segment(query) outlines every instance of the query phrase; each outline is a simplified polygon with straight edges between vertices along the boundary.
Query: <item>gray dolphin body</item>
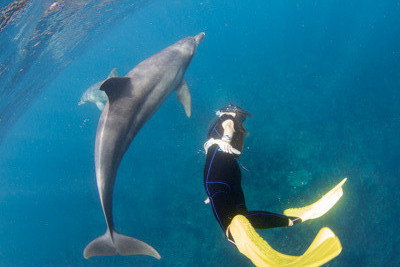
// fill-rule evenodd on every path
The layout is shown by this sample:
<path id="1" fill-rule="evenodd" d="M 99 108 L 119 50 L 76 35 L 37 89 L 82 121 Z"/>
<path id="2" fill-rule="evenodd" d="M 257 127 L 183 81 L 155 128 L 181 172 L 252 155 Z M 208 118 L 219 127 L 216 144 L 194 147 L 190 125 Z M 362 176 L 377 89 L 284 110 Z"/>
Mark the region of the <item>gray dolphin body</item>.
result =
<path id="1" fill-rule="evenodd" d="M 124 77 L 118 77 L 107 79 L 101 86 L 100 90 L 105 91 L 109 99 L 101 115 L 98 125 L 95 148 L 95 161 L 97 184 L 101 202 L 107 225 L 106 233 L 88 244 L 84 251 L 84 258 L 105 255 L 132 255 L 139 254 L 148 255 L 160 259 L 159 253 L 149 245 L 137 239 L 119 234 L 114 227 L 112 211 L 113 190 L 118 167 L 123 156 L 133 139 L 141 128 L 174 90 L 177 92 L 177 96 L 183 105 L 187 116 L 190 117 L 191 109 L 191 96 L 186 83 L 183 79 L 184 74 L 195 53 L 196 49 L 205 34 L 201 33 L 193 37 L 188 37 L 181 40 L 140 63 Z"/>

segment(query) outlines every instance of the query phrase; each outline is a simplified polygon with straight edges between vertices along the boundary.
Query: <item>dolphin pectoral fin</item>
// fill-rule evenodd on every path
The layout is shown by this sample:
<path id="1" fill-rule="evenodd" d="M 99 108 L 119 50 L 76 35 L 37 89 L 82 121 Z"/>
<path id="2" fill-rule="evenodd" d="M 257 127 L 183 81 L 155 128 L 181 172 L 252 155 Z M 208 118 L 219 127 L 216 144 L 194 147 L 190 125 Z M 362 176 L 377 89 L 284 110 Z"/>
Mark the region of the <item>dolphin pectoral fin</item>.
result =
<path id="1" fill-rule="evenodd" d="M 129 255 L 146 255 L 154 257 L 160 259 L 161 257 L 157 251 L 152 247 L 146 243 L 140 240 L 127 236 L 120 234 L 114 230 L 112 230 L 112 236 L 108 230 L 104 235 L 97 238 L 88 244 L 84 251 L 84 257 L 87 259 L 94 256 L 110 256 L 119 254 L 124 256 Z"/>
<path id="2" fill-rule="evenodd" d="M 103 104 L 105 103 L 100 102 L 96 102 L 96 105 L 101 112 L 103 110 L 105 105 Z"/>
<path id="3" fill-rule="evenodd" d="M 186 82 L 183 79 L 181 83 L 177 88 L 176 91 L 178 100 L 181 102 L 184 107 L 187 117 L 190 117 L 191 115 L 191 95 L 188 87 Z"/>
<path id="4" fill-rule="evenodd" d="M 110 78 L 114 77 L 118 77 L 118 75 L 117 68 L 116 68 L 112 69 L 112 70 L 107 78 L 107 79 Z"/>
<path id="5" fill-rule="evenodd" d="M 126 95 L 126 90 L 123 90 L 126 88 L 131 85 L 131 79 L 127 77 L 113 77 L 106 80 L 101 84 L 100 89 L 102 91 L 104 91 L 107 95 L 110 102 L 110 104 L 117 99 L 122 96 Z"/>

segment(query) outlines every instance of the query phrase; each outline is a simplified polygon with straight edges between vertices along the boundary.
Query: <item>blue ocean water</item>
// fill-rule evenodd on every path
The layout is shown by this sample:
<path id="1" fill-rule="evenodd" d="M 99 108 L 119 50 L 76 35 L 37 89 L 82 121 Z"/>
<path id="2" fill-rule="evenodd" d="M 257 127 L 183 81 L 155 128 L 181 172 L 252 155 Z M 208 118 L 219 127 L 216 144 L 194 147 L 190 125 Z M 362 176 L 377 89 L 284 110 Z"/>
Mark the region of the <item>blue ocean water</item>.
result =
<path id="1" fill-rule="evenodd" d="M 226 240 L 209 207 L 203 203 L 205 197 L 202 174 L 205 156 L 202 148 L 209 124 L 218 108 L 228 103 L 234 103 L 250 111 L 255 117 L 246 121 L 247 137 L 241 162 L 249 171 L 242 171 L 246 202 L 250 209 L 280 212 L 289 207 L 306 205 L 317 199 L 344 177 L 348 177 L 343 198 L 329 213 L 318 219 L 286 229 L 259 230 L 260 235 L 279 251 L 296 255 L 303 253 L 321 227 L 328 226 L 340 238 L 343 252 L 326 266 L 399 266 L 400 236 L 396 225 L 399 215 L 400 129 L 400 1 L 165 1 L 62 1 L 23 1 L 0 24 L 0 266 L 252 266 L 251 262 Z M 100 112 L 93 104 L 77 105 L 83 92 L 93 84 L 106 78 L 112 68 L 117 67 L 120 75 L 124 75 L 139 62 L 180 39 L 202 31 L 206 33 L 185 76 L 192 95 L 192 117 L 188 120 L 180 103 L 171 95 L 135 138 L 119 167 L 114 196 L 114 217 L 118 231 L 147 242 L 159 251 L 162 257 L 161 261 L 145 256 L 83 258 L 83 249 L 92 239 L 103 233 L 106 227 L 98 196 L 94 168 L 94 141 Z M 3 12 L 13 1 L 1 1 L 0 7 Z"/>

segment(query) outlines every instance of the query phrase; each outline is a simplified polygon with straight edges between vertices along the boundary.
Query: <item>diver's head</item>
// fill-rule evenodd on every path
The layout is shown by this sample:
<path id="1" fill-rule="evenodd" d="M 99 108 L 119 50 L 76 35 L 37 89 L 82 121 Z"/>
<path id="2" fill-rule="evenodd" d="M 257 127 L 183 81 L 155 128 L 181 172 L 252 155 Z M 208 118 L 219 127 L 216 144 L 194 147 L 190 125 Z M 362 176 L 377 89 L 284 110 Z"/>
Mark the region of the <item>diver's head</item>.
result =
<path id="1" fill-rule="evenodd" d="M 247 116 L 252 117 L 254 117 L 250 113 L 243 109 L 238 106 L 235 106 L 231 104 L 229 104 L 227 105 L 219 110 L 218 110 L 216 114 L 219 116 L 222 113 L 233 113 L 237 116 L 234 116 L 242 123 L 245 121 Z"/>

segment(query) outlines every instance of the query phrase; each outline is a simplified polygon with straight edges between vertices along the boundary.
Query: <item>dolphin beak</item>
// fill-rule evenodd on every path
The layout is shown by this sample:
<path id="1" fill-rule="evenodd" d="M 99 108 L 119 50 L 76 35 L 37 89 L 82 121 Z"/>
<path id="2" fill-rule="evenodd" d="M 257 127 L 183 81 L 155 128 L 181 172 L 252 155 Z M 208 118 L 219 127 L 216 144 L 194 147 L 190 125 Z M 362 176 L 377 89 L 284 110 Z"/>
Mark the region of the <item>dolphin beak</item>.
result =
<path id="1" fill-rule="evenodd" d="M 199 44 L 202 40 L 204 38 L 205 34 L 206 33 L 202 32 L 198 34 L 194 37 L 194 38 L 196 42 L 197 45 L 199 45 Z"/>

